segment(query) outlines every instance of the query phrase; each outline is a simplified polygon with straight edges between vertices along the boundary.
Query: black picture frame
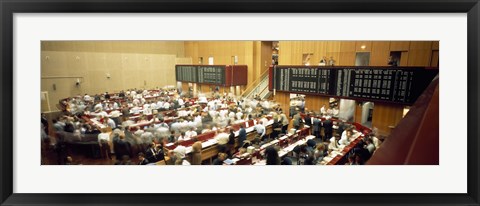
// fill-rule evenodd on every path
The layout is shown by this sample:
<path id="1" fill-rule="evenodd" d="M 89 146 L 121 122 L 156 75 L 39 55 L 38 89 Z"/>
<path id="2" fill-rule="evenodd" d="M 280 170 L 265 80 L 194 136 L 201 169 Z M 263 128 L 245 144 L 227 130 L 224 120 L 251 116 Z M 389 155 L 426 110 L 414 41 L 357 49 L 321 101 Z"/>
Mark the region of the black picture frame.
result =
<path id="1" fill-rule="evenodd" d="M 1 101 L 0 114 L 1 118 L 0 131 L 1 144 L 0 163 L 0 183 L 1 205 L 123 205 L 127 204 L 138 205 L 254 205 L 316 205 L 320 204 L 347 205 L 359 204 L 364 205 L 383 204 L 396 205 L 440 205 L 479 205 L 479 136 L 478 128 L 479 68 L 479 14 L 480 8 L 478 0 L 413 0 L 409 1 L 395 0 L 339 0 L 335 1 L 327 0 L 262 0 L 250 1 L 232 0 L 228 1 L 216 0 L 144 0 L 140 1 L 130 0 L 36 0 L 0 0 L 1 20 L 1 51 L 0 60 L 2 67 L 0 97 Z M 386 13 L 468 13 L 468 116 L 466 128 L 468 132 L 468 189 L 466 194 L 25 194 L 13 193 L 13 118 L 13 69 L 13 14 L 18 13 L 61 13 L 105 13 L 120 12 L 132 13 L 159 12 L 172 13 L 203 12 L 234 12 L 241 13 L 272 12 L 303 13 L 307 12 Z M 258 185 L 267 191 L 268 185 Z M 293 193 L 296 188 L 290 188 Z M 452 176 L 444 178 L 456 178 Z"/>

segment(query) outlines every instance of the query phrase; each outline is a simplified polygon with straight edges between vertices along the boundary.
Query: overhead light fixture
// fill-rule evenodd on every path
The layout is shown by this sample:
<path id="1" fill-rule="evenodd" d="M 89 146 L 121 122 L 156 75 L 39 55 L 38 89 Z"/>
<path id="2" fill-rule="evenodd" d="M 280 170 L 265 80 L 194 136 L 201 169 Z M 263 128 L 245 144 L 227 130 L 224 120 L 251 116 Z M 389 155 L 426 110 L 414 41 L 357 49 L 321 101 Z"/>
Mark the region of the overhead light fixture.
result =
<path id="1" fill-rule="evenodd" d="M 361 49 L 365 49 L 366 47 L 366 45 L 362 45 L 361 48 Z"/>

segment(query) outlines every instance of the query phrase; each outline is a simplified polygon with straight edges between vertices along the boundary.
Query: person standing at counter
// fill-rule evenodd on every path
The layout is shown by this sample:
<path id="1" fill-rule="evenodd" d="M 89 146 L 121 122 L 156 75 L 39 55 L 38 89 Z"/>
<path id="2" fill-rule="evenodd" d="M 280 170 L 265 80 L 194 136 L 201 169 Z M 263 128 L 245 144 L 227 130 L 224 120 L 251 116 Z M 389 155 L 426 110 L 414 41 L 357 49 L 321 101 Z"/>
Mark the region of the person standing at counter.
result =
<path id="1" fill-rule="evenodd" d="M 298 113 L 294 115 L 293 118 L 293 127 L 297 130 L 301 129 L 300 128 L 301 117 L 299 113 Z M 298 108 L 297 109 L 298 111 Z"/>
<path id="2" fill-rule="evenodd" d="M 265 126 L 264 126 L 262 121 L 261 121 L 257 122 L 257 123 L 254 128 L 259 136 L 260 136 L 260 140 L 262 140 L 263 142 L 265 135 L 266 130 Z"/>
<path id="3" fill-rule="evenodd" d="M 245 128 L 244 124 L 240 124 L 240 127 L 238 139 L 238 145 L 241 147 L 244 143 L 244 142 L 246 139 L 247 134 Z"/>
<path id="4" fill-rule="evenodd" d="M 323 123 L 324 133 L 325 137 L 324 141 L 330 139 L 332 137 L 333 129 L 333 122 L 331 121 L 331 117 L 329 116 L 327 116 L 325 121 Z"/>
<path id="5" fill-rule="evenodd" d="M 281 112 L 280 117 L 282 125 L 282 133 L 285 134 L 286 134 L 287 128 L 288 130 L 289 121 L 286 115 L 284 114 L 286 113 Z"/>
<path id="6" fill-rule="evenodd" d="M 218 150 L 219 152 L 226 153 L 227 151 L 227 146 L 226 146 L 229 140 L 229 134 L 223 131 L 219 133 L 215 136 L 216 141 L 217 139 L 217 144 Z"/>
<path id="7" fill-rule="evenodd" d="M 322 141 L 321 133 L 320 135 L 321 124 L 321 120 L 318 118 L 314 117 L 313 120 L 312 125 L 313 123 L 313 130 L 312 128 L 313 134 L 316 138 L 320 138 Z"/>
<path id="8" fill-rule="evenodd" d="M 307 113 L 304 120 L 305 121 L 305 125 L 308 125 L 310 128 L 312 125 L 312 118 L 311 113 Z"/>
<path id="9" fill-rule="evenodd" d="M 235 153 L 235 134 L 233 128 L 228 129 L 230 130 L 229 139 L 227 144 L 227 148 L 229 156 Z"/>

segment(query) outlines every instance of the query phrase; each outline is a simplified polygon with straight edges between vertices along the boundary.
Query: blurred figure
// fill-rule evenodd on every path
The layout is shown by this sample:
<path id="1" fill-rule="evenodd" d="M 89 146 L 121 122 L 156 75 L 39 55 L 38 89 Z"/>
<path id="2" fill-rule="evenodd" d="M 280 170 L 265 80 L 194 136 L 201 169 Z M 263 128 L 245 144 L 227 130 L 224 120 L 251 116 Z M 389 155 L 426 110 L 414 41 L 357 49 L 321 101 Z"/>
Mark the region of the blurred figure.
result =
<path id="1" fill-rule="evenodd" d="M 139 153 L 138 156 L 139 161 L 138 165 L 145 165 L 149 164 L 149 162 L 145 157 L 143 153 Z"/>

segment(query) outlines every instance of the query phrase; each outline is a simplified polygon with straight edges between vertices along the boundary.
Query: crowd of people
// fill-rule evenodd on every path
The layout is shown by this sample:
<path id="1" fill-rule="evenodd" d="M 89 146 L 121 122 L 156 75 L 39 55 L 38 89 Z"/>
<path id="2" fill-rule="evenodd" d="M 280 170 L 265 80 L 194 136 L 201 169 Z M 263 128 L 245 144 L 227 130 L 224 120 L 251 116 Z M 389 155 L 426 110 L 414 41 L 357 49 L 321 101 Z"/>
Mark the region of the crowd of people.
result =
<path id="1" fill-rule="evenodd" d="M 109 159 L 115 164 L 123 165 L 128 164 L 134 164 L 145 165 L 150 164 L 195 165 L 204 163 L 201 158 L 202 142 L 195 139 L 199 135 L 214 131 L 219 153 L 212 164 L 222 164 L 224 160 L 252 144 L 263 144 L 281 134 L 286 134 L 290 121 L 276 102 L 255 98 L 250 99 L 238 97 L 225 93 L 213 92 L 210 99 L 200 94 L 198 98 L 192 98 L 187 94 L 179 94 L 173 89 L 141 90 L 131 89 L 114 95 L 107 93 L 92 96 L 86 95 L 61 100 L 60 104 L 64 110 L 63 114 L 52 120 L 55 139 L 48 135 L 48 123 L 42 114 L 42 139 L 45 147 L 51 147 L 56 152 L 58 164 L 72 164 L 72 158 L 68 154 L 67 145 L 76 142 L 98 142 L 98 148 L 92 156 Z M 295 155 L 298 159 L 297 164 L 316 164 L 333 148 L 347 144 L 351 130 L 344 130 L 342 124 L 339 130 L 342 138 L 333 135 L 333 123 L 329 115 L 324 122 L 312 112 L 306 111 L 304 107 L 296 106 L 294 113 L 290 113 L 293 119 L 293 128 L 299 129 L 304 125 L 311 127 L 312 134 L 322 143 L 316 144 L 311 141 L 294 150 Z M 257 137 L 255 142 L 246 141 L 246 128 L 242 125 L 236 138 L 232 125 L 253 119 L 259 120 L 253 126 Z M 292 160 L 288 158 L 281 159 L 274 156 L 278 154 L 278 148 L 269 147 L 264 154 L 268 164 L 292 164 Z M 178 143 L 192 139 L 195 143 L 191 147 L 191 158 L 187 158 L 187 148 Z M 274 135 L 266 135 L 266 127 L 269 123 L 268 116 L 273 120 Z M 372 153 L 376 149 L 365 141 L 367 150 Z M 173 150 L 166 149 L 169 144 L 179 144 Z M 90 120 L 96 120 L 97 124 L 93 124 Z M 320 136 L 322 128 L 324 136 Z M 304 112 L 307 116 L 301 117 Z"/>

